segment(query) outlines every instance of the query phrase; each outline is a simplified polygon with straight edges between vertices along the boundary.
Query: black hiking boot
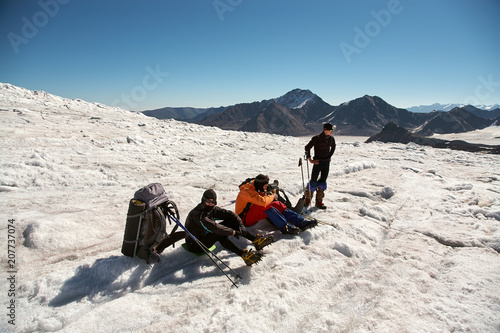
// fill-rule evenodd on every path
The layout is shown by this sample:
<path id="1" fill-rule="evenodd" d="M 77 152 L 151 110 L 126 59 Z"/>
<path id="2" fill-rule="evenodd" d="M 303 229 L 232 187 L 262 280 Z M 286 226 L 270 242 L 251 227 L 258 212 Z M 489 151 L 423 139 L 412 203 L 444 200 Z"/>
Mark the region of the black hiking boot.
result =
<path id="1" fill-rule="evenodd" d="M 258 251 L 250 250 L 246 250 L 245 248 L 244 252 L 241 257 L 242 257 L 247 266 L 252 266 L 252 265 L 261 261 L 263 256 L 263 253 Z"/>
<path id="2" fill-rule="evenodd" d="M 315 206 L 317 208 L 322 210 L 326 210 L 328 208 L 321 202 L 317 202 Z"/>
<path id="3" fill-rule="evenodd" d="M 297 227 L 293 225 L 289 224 L 288 224 L 280 231 L 284 234 L 286 234 L 297 235 L 301 230 Z"/>
<path id="4" fill-rule="evenodd" d="M 259 236 L 258 233 L 256 239 L 252 242 L 256 250 L 259 251 L 263 249 L 266 246 L 274 242 L 274 238 L 272 235 L 268 236 Z"/>
<path id="5" fill-rule="evenodd" d="M 302 226 L 300 228 L 301 231 L 305 231 L 305 230 L 313 228 L 317 226 L 318 225 L 318 221 L 315 219 L 311 219 L 313 220 L 305 220 L 306 223 Z"/>

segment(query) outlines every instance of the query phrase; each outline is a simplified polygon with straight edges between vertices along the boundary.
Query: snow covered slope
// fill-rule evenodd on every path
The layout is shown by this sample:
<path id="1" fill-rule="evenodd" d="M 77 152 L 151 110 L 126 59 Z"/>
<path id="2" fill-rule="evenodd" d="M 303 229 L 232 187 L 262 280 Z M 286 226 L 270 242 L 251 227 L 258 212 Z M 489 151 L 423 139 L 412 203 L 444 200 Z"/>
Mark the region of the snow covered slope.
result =
<path id="1" fill-rule="evenodd" d="M 329 210 L 312 214 L 326 223 L 297 236 L 283 235 L 263 221 L 256 225 L 255 231 L 274 234 L 278 241 L 266 249 L 267 254 L 261 264 L 248 268 L 240 258 L 218 246 L 216 254 L 244 277 L 235 289 L 207 257 L 195 257 L 178 246 L 164 250 L 161 264 L 150 267 L 143 261 L 122 256 L 120 251 L 129 200 L 137 189 L 151 182 L 161 182 L 180 209 L 182 220 L 199 201 L 205 188 L 214 188 L 219 194 L 219 204 L 233 210 L 239 182 L 263 172 L 280 182 L 295 202 L 301 195 L 303 186 L 298 160 L 308 139 L 231 131 L 168 120 L 163 121 L 115 108 L 0 84 L 0 166 L 0 197 L 4 206 L 0 213 L 0 236 L 2 277 L 0 284 L 3 307 L 0 330 L 10 332 L 438 332 L 498 332 L 500 328 L 500 157 L 400 144 L 363 143 L 338 137 L 338 146 L 332 162 L 326 200 Z M 10 234 L 15 234 L 15 263 L 9 268 L 7 248 Z M 10 302 L 15 303 L 14 318 L 7 316 Z M 243 246 L 250 246 L 243 240 L 237 241 Z"/>

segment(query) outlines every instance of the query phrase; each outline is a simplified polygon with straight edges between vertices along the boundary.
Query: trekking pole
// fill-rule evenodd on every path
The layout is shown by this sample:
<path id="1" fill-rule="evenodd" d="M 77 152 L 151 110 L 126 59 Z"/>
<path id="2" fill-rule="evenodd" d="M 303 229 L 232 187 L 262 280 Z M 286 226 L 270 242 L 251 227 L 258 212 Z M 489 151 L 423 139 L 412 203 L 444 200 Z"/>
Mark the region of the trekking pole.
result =
<path id="1" fill-rule="evenodd" d="M 338 224 L 333 224 L 326 222 L 326 221 L 315 218 L 313 218 L 307 215 L 300 215 L 305 219 L 309 221 L 314 220 L 315 220 L 319 223 L 317 224 L 327 225 L 333 227 L 337 229 L 342 230 Z"/>
<path id="2" fill-rule="evenodd" d="M 305 156 L 305 160 L 307 161 L 306 164 L 307 169 L 308 181 L 308 190 L 311 191 L 310 182 L 311 176 L 309 170 L 309 162 L 307 156 Z"/>
<path id="3" fill-rule="evenodd" d="M 237 278 L 241 278 L 241 276 L 235 272 L 226 264 L 219 258 L 209 249 L 200 241 L 190 233 L 187 229 L 183 228 L 198 245 L 200 246 L 210 259 L 216 266 L 230 281 L 234 286 L 238 288 L 238 286 L 236 282 L 232 279 L 214 259 L 213 257 L 220 261 L 219 262 L 223 264 L 236 275 Z"/>
<path id="4" fill-rule="evenodd" d="M 181 222 L 174 218 L 174 220 L 194 241 L 203 249 L 206 254 L 211 254 L 217 259 L 226 267 L 239 278 L 241 278 L 240 274 L 239 274 L 232 269 L 219 258 L 204 244 L 200 241 L 190 232 L 183 226 Z"/>
<path id="5" fill-rule="evenodd" d="M 299 158 L 299 165 L 301 168 L 302 179 L 303 187 L 303 191 L 305 195 L 305 185 L 304 178 L 303 169 L 302 158 Z"/>
<path id="6" fill-rule="evenodd" d="M 209 249 L 190 232 L 183 226 L 181 222 L 176 219 L 175 217 L 171 216 L 175 223 L 181 227 L 196 243 L 200 246 L 210 259 L 219 269 L 230 281 L 234 286 L 238 288 L 238 285 L 231 278 L 223 269 L 212 257 L 212 256 L 216 258 L 218 260 L 233 273 L 237 276 L 236 277 L 241 279 L 241 276 L 232 269 L 219 258 Z"/>

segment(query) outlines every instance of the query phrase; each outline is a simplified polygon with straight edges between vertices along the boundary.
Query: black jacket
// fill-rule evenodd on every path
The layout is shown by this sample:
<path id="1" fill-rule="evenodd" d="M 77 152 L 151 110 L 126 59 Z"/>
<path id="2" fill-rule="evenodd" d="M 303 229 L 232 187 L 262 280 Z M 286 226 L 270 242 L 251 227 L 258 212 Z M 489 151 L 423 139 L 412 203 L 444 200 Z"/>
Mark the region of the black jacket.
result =
<path id="1" fill-rule="evenodd" d="M 310 150 L 314 147 L 314 152 L 315 154 L 313 158 L 315 160 L 330 160 L 335 151 L 336 147 L 336 143 L 334 137 L 325 135 L 323 131 L 322 133 L 313 137 L 312 138 L 309 143 L 305 146 L 305 150 L 306 158 L 311 158 Z"/>
<path id="2" fill-rule="evenodd" d="M 234 212 L 215 206 L 210 212 L 206 212 L 203 205 L 200 203 L 188 214 L 185 225 L 186 229 L 198 239 L 202 238 L 203 236 L 211 233 L 222 236 L 231 236 L 234 230 L 215 221 L 216 219 L 227 220 L 237 220 L 236 225 L 242 226 L 241 220 Z M 186 242 L 190 242 L 192 238 L 188 235 L 186 235 Z"/>

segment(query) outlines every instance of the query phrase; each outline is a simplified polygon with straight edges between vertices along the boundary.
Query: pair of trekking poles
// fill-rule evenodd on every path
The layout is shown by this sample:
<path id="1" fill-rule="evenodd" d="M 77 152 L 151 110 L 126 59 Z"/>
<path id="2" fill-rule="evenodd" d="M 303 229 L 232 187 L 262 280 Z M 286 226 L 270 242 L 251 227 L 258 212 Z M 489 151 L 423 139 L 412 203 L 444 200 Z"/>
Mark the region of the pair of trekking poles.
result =
<path id="1" fill-rule="evenodd" d="M 238 288 L 238 286 L 234 279 L 229 276 L 224 270 L 221 264 L 228 269 L 234 274 L 236 279 L 241 279 L 241 275 L 236 272 L 232 269 L 218 257 L 204 244 L 200 241 L 190 232 L 185 227 L 175 216 L 170 216 L 171 219 L 186 232 L 207 255 L 217 268 L 228 278 L 232 285 Z"/>
<path id="2" fill-rule="evenodd" d="M 303 167 L 302 158 L 299 158 L 299 161 L 298 166 L 302 167 L 301 168 L 302 180 L 303 186 L 303 190 L 304 194 L 303 197 L 305 200 L 305 191 L 306 191 L 305 187 Z M 308 189 L 310 192 L 310 178 L 311 176 L 309 172 L 309 165 L 307 162 L 308 160 L 306 156 L 305 155 L 307 169 L 308 181 Z"/>

